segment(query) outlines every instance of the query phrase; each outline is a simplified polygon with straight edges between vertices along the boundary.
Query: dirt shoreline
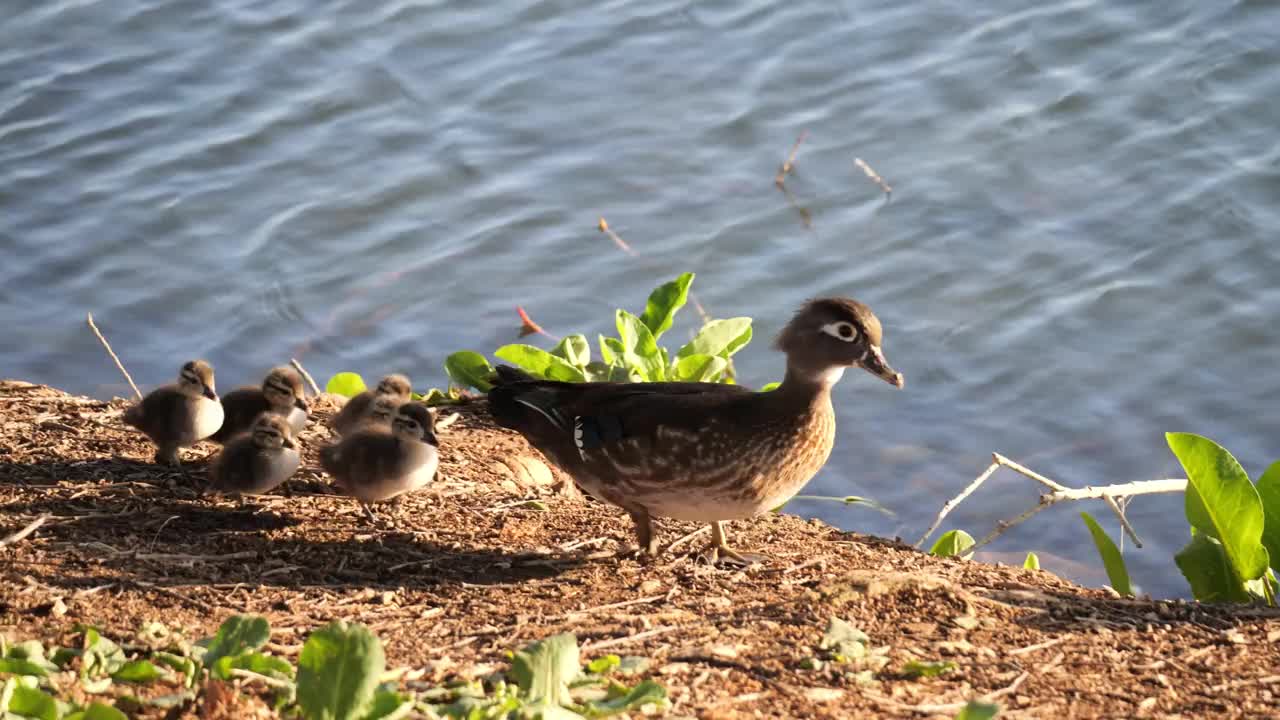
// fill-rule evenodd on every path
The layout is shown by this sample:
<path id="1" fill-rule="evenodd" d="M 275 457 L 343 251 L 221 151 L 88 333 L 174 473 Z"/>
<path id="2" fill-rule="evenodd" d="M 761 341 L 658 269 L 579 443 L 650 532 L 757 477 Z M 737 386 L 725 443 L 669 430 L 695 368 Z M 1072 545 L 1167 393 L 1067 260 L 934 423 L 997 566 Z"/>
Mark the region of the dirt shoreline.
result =
<path id="1" fill-rule="evenodd" d="M 274 648 L 295 658 L 308 631 L 337 617 L 363 622 L 382 638 L 390 665 L 423 669 L 425 680 L 482 674 L 504 665 L 503 651 L 564 630 L 576 633 L 586 659 L 608 652 L 650 658 L 649 675 L 667 688 L 673 703 L 667 717 L 809 717 L 948 718 L 956 712 L 947 705 L 994 693 L 1003 718 L 1186 717 L 1279 717 L 1280 707 L 1280 611 L 1117 599 L 1042 571 L 931 557 L 910 547 L 782 514 L 733 524 L 733 539 L 745 549 L 770 555 L 769 563 L 743 571 L 714 570 L 675 552 L 648 566 L 613 554 L 630 536 L 629 522 L 620 511 L 569 495 L 520 437 L 492 425 L 482 401 L 458 408 L 459 420 L 442 433 L 442 482 L 384 512 L 395 528 L 373 528 L 353 501 L 329 493 L 314 456 L 328 434 L 317 421 L 303 433 L 305 465 L 290 483 L 292 498 L 278 494 L 246 508 L 220 497 L 198 497 L 210 443 L 185 451 L 183 470 L 152 466 L 152 447 L 118 417 L 128 402 L 75 397 L 44 386 L 0 379 L 0 538 L 46 513 L 52 517 L 31 536 L 0 549 L 0 631 L 10 640 L 56 638 L 80 620 L 128 637 L 145 621 L 158 620 L 208 636 L 231 613 L 256 613 L 271 619 Z M 824 630 L 833 615 L 864 631 L 888 662 L 813 665 Z M 956 670 L 935 678 L 912 679 L 900 670 L 910 660 L 955 662 Z M 697 527 L 663 520 L 660 527 L 667 542 Z M 321 399 L 316 415 L 323 421 L 335 406 Z"/>

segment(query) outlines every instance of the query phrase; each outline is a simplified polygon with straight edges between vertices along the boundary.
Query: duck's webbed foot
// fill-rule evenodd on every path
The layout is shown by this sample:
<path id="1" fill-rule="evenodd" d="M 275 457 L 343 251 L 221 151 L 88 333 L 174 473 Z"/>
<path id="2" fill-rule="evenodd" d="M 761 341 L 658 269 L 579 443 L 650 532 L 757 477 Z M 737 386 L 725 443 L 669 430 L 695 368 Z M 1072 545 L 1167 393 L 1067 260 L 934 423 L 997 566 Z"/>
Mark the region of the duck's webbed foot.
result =
<path id="1" fill-rule="evenodd" d="M 635 509 L 627 511 L 634 523 L 634 531 L 637 542 L 637 547 L 620 552 L 618 556 L 629 557 L 634 557 L 641 560 L 656 558 L 660 551 L 659 542 L 653 525 L 652 518 L 645 509 Z"/>
<path id="2" fill-rule="evenodd" d="M 724 521 L 718 521 L 710 524 L 712 539 L 711 543 L 699 553 L 700 558 L 718 567 L 734 567 L 741 568 L 766 561 L 768 557 L 764 555 L 751 553 L 739 553 L 728 546 Z"/>

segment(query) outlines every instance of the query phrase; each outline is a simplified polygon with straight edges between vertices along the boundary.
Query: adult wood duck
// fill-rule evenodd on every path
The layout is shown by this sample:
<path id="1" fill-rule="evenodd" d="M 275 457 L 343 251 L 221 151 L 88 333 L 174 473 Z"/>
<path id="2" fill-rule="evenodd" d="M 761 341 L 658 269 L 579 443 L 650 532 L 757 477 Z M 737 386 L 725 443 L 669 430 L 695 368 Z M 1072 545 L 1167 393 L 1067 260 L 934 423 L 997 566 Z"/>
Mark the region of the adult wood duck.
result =
<path id="1" fill-rule="evenodd" d="M 793 497 L 825 463 L 834 444 L 835 418 L 829 393 L 846 368 L 857 366 L 901 389 L 904 377 L 889 366 L 881 348 L 883 333 L 879 320 L 866 305 L 848 298 L 828 297 L 807 301 L 780 333 L 774 345 L 788 356 L 784 381 L 772 392 L 756 392 L 738 386 L 714 383 L 573 383 L 536 379 L 511 366 L 499 366 L 487 401 L 498 424 L 515 430 L 595 497 L 625 509 L 634 521 L 640 554 L 656 555 L 659 549 L 651 518 L 665 517 L 711 524 L 712 542 L 707 552 L 713 562 L 729 559 L 745 564 L 749 561 L 728 546 L 724 523 L 769 511 Z"/>

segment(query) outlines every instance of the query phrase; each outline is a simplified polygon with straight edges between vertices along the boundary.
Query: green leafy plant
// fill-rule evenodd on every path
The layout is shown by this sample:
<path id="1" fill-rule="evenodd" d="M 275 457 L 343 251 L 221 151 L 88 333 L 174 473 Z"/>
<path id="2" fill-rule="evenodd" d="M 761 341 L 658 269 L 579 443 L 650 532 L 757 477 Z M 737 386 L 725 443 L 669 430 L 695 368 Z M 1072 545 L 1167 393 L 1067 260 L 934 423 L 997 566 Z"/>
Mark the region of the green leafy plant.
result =
<path id="1" fill-rule="evenodd" d="M 1263 540 L 1266 517 L 1262 495 L 1236 460 L 1227 450 L 1208 438 L 1188 433 L 1166 433 L 1168 444 L 1186 472 L 1188 480 L 1185 493 L 1185 513 L 1193 534 L 1191 541 L 1175 555 L 1175 562 L 1187 579 L 1196 598 L 1203 601 L 1249 601 L 1254 595 L 1261 595 L 1274 605 L 1273 580 L 1267 569 L 1272 561 Z M 1273 507 L 1275 478 L 1264 475 L 1264 490 Z M 1275 514 L 1273 522 L 1280 525 L 1280 514 Z"/>
<path id="2" fill-rule="evenodd" d="M 1033 570 L 1040 570 L 1040 562 L 1037 554 L 1033 552 L 1028 552 L 1023 564 L 1024 569 Z"/>
<path id="3" fill-rule="evenodd" d="M 677 381 L 735 383 L 731 358 L 751 341 L 752 336 L 751 317 L 739 317 L 707 320 L 689 342 L 672 352 L 658 342 L 670 328 L 679 310 L 686 304 L 695 274 L 685 272 L 671 281 L 660 285 L 651 292 L 640 316 L 620 308 L 615 311 L 614 324 L 617 336 L 599 335 L 597 339 L 599 360 L 592 359 L 590 340 L 583 334 L 571 334 L 561 339 L 549 350 L 523 343 L 503 345 L 493 353 L 496 358 L 516 366 L 536 377 L 571 382 L 621 381 L 642 382 Z M 487 392 L 492 369 L 483 357 L 471 351 L 461 351 L 450 356 L 446 364 L 452 382 Z"/>
<path id="4" fill-rule="evenodd" d="M 930 550 L 930 554 L 940 557 L 959 557 L 966 560 L 970 559 L 973 553 L 969 550 L 976 544 L 974 539 L 967 532 L 957 529 L 943 534 L 934 544 Z"/>
<path id="5" fill-rule="evenodd" d="M 605 655 L 583 667 L 574 635 L 555 635 L 510 654 L 512 669 L 480 679 L 420 690 L 400 690 L 387 676 L 381 643 L 365 626 L 337 621 L 311 632 L 300 653 L 297 672 L 289 660 L 264 653 L 271 631 L 265 617 L 239 615 L 226 619 L 214 636 L 193 644 L 153 622 L 141 630 L 136 642 L 116 644 L 91 627 L 77 627 L 80 636 L 74 647 L 45 649 L 37 640 L 8 645 L 0 638 L 0 671 L 9 677 L 0 682 L 0 718 L 51 720 L 123 720 L 143 705 L 176 711 L 197 701 L 198 678 L 264 682 L 280 716 L 316 720 L 398 720 L 415 712 L 433 718 L 562 718 L 597 718 L 668 705 L 665 689 L 648 679 L 630 686 L 614 678 L 643 672 L 649 663 L 643 658 Z M 196 689 L 166 695 L 149 693 L 145 700 L 134 697 L 124 685 L 110 686 L 111 681 L 130 684 L 160 683 Z M 101 696 L 79 704 L 59 698 L 79 673 L 82 692 Z"/>
<path id="6" fill-rule="evenodd" d="M 1121 595 L 1128 596 L 1133 595 L 1127 568 L 1122 555 L 1116 545 L 1091 515 L 1086 512 L 1081 512 L 1081 516 L 1093 538 L 1096 547 L 1101 557 L 1112 588 Z"/>

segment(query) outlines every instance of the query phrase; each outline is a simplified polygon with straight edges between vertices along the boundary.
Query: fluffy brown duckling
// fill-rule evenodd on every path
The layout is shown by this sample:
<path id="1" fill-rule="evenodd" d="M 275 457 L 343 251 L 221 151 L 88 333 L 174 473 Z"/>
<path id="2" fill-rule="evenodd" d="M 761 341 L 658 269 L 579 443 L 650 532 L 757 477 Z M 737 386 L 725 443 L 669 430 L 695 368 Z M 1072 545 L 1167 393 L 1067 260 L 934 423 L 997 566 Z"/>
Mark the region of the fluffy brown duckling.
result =
<path id="1" fill-rule="evenodd" d="M 207 362 L 199 359 L 187 362 L 182 366 L 177 383 L 157 388 L 126 410 L 123 416 L 124 422 L 142 431 L 158 446 L 154 461 L 160 464 L 180 465 L 179 448 L 188 447 L 214 434 L 224 422 L 224 410 L 217 397 L 213 367 Z"/>

